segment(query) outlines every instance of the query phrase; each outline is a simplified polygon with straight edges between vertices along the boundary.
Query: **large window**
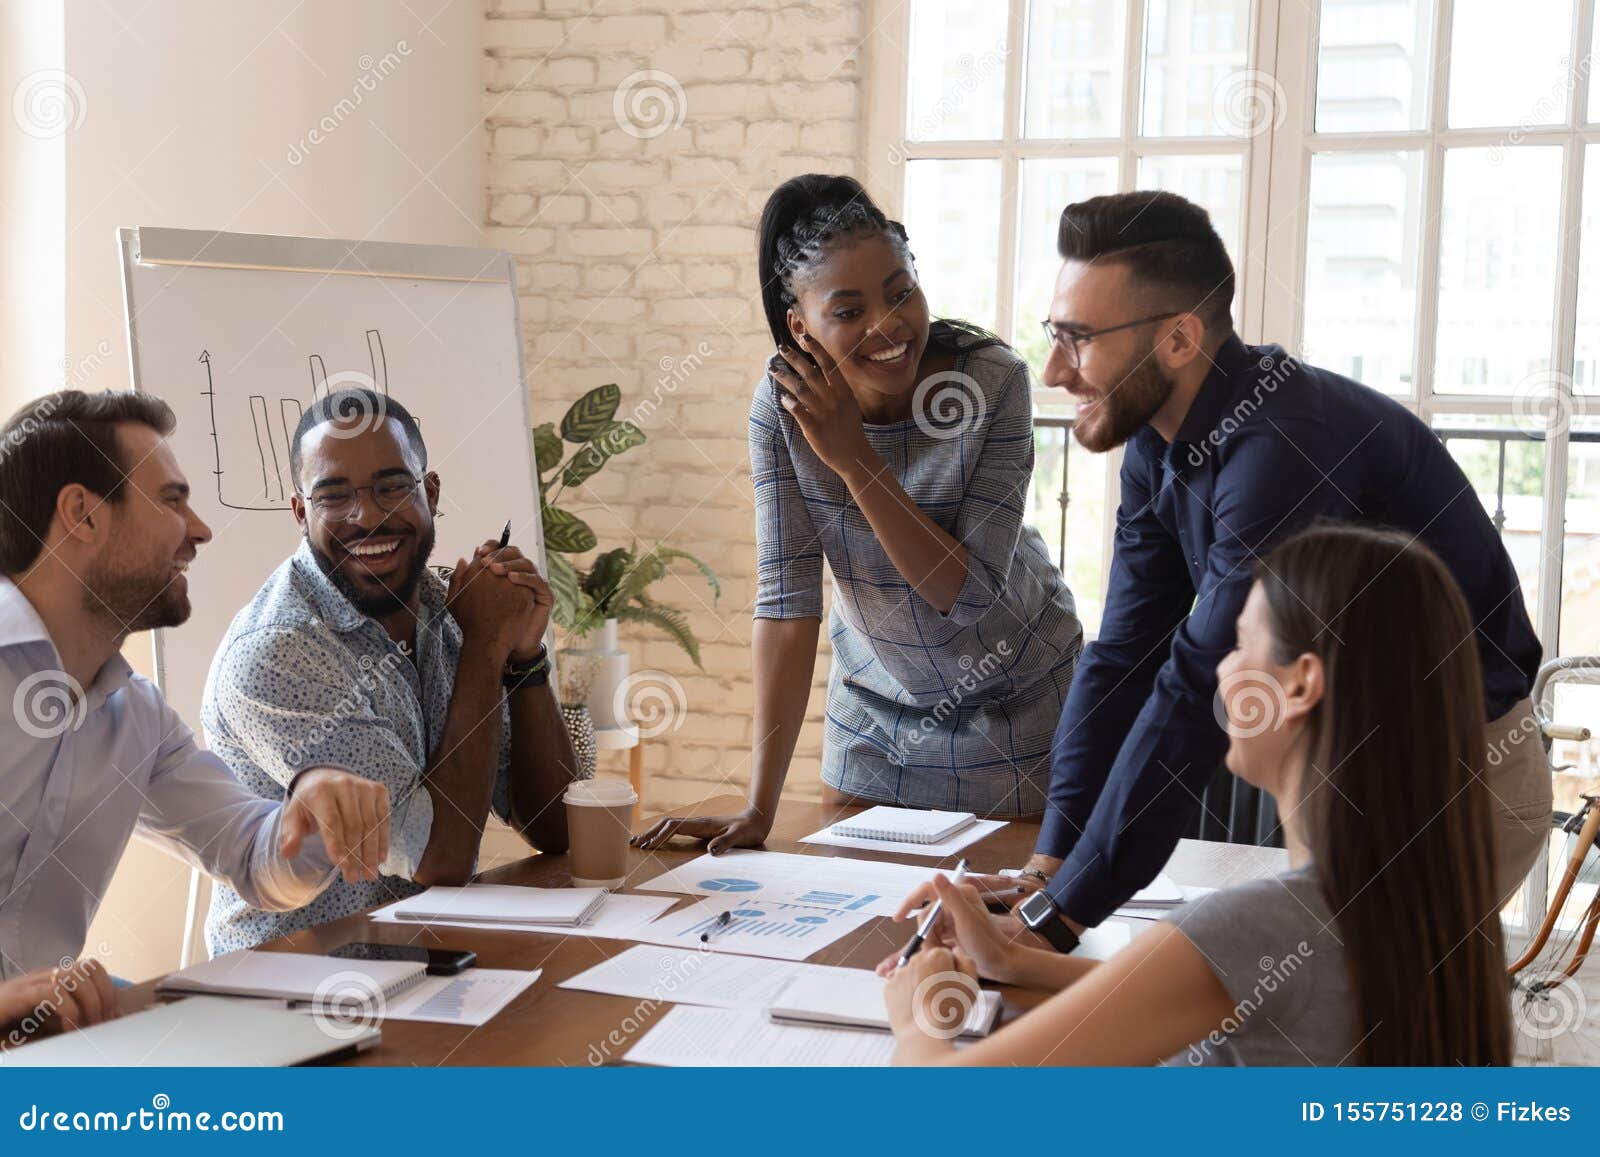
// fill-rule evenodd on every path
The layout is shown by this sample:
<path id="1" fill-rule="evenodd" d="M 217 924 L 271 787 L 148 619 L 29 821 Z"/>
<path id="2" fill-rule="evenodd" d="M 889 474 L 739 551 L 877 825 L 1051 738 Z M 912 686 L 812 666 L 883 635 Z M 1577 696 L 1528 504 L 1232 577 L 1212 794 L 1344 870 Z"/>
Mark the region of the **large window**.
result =
<path id="1" fill-rule="evenodd" d="M 1169 187 L 1209 208 L 1240 272 L 1234 322 L 1247 341 L 1271 341 L 1392 395 L 1432 424 L 1465 470 L 1511 553 L 1547 656 L 1600 652 L 1600 90 L 1589 76 L 1599 34 L 1589 0 L 1220 0 L 880 0 L 866 171 L 876 190 L 904 212 L 935 312 L 963 314 L 1012 337 L 1038 368 L 1043 349 L 1037 332 L 1055 270 L 1054 223 L 1065 202 L 1113 189 Z M 1055 487 L 1067 471 L 1066 568 L 1091 631 L 1097 623 L 1107 561 L 1115 463 L 1061 448 L 1060 429 L 1041 428 L 1035 516 L 1054 547 L 1062 529 Z M 1557 694 L 1557 716 L 1600 729 L 1600 687 L 1572 687 Z M 1575 763 L 1557 803 L 1597 777 L 1590 745 L 1556 745 L 1557 762 Z M 1038 394 L 1039 412 L 1048 420 L 1054 397 Z"/>
<path id="2" fill-rule="evenodd" d="M 1497 0 L 879 0 L 867 178 L 904 215 L 935 312 L 966 317 L 1009 336 L 1038 368 L 1044 354 L 1040 329 L 1056 267 L 1054 229 L 1062 205 L 1097 193 L 1140 187 L 1172 188 L 1208 207 L 1240 271 L 1234 321 L 1247 340 L 1271 340 L 1397 397 L 1442 432 L 1502 530 L 1548 653 L 1600 649 L 1600 599 L 1587 597 L 1588 572 L 1600 570 L 1600 479 L 1582 446 L 1600 437 L 1600 210 L 1600 89 L 1589 82 L 1595 0 L 1522 0 L 1512 21 Z M 1106 475 L 1112 463 L 1080 456 L 1071 469 L 1067 568 L 1087 609 L 1098 607 L 1105 564 Z M 1037 514 L 1054 543 L 1060 530 L 1055 494 L 1041 484 Z M 1041 392 L 1037 405 L 1048 416 L 1061 399 Z"/>

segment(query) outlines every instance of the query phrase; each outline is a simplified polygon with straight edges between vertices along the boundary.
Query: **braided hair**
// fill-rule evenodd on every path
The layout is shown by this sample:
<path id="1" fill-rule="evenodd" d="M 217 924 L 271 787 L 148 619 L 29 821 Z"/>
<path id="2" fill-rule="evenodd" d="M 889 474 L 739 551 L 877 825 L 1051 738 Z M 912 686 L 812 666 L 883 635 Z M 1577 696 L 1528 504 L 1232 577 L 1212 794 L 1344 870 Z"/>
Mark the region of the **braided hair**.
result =
<path id="1" fill-rule="evenodd" d="M 772 192 L 763 210 L 758 231 L 758 268 L 764 312 L 775 343 L 780 346 L 793 344 L 786 314 L 796 302 L 795 280 L 824 261 L 830 249 L 840 242 L 874 236 L 882 237 L 900 253 L 909 268 L 915 268 L 905 226 L 887 217 L 855 179 L 843 175 L 807 174 L 789 179 Z M 967 322 L 939 318 L 930 327 L 930 344 L 955 352 L 1003 343 L 999 337 Z"/>

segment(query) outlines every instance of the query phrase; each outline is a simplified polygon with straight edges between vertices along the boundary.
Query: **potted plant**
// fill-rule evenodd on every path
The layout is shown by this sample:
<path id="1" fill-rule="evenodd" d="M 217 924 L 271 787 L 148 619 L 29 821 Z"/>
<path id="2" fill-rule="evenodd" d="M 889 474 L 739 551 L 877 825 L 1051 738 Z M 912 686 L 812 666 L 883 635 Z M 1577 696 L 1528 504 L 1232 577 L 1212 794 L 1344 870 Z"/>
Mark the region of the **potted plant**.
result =
<path id="1" fill-rule="evenodd" d="M 712 590 L 714 604 L 721 592 L 717 576 L 704 562 L 689 553 L 662 544 L 640 551 L 638 543 L 601 552 L 583 569 L 570 558 L 596 548 L 597 536 L 583 519 L 557 503 L 569 490 L 579 487 L 617 455 L 643 444 L 647 436 L 633 421 L 615 419 L 622 395 L 615 383 L 595 387 L 573 403 L 559 423 L 544 423 L 533 430 L 549 581 L 555 601 L 552 619 L 571 640 L 592 640 L 594 646 L 563 648 L 558 668 L 563 709 L 582 706 L 587 710 L 567 713 L 575 744 L 581 746 L 585 729 L 627 726 L 627 718 L 617 718 L 616 690 L 628 676 L 628 655 L 616 646 L 618 622 L 644 623 L 660 630 L 681 647 L 697 667 L 701 666 L 698 642 L 682 611 L 655 601 L 648 589 L 666 575 L 672 562 L 686 562 L 699 571 Z M 589 755 L 579 755 L 592 766 L 592 731 L 588 738 Z M 568 444 L 576 448 L 565 458 Z"/>

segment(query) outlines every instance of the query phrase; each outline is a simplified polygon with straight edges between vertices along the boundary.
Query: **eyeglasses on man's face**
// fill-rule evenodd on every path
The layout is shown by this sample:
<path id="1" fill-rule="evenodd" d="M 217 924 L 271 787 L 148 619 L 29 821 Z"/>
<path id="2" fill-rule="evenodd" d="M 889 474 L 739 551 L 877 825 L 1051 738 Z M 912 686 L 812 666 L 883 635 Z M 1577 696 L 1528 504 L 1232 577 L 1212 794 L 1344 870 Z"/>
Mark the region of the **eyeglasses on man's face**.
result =
<path id="1" fill-rule="evenodd" d="M 374 504 L 384 513 L 392 513 L 405 505 L 412 499 L 423 480 L 408 473 L 387 476 L 372 484 L 363 486 L 335 483 L 317 486 L 309 496 L 303 496 L 310 507 L 319 517 L 332 521 L 341 521 L 354 515 L 358 509 L 360 492 L 367 491 L 371 493 Z"/>
<path id="2" fill-rule="evenodd" d="M 1183 315 L 1186 311 L 1173 311 L 1145 317 L 1117 325 L 1084 332 L 1075 332 L 1045 319 L 1041 323 L 1050 346 L 1061 351 L 1071 369 L 1078 369 L 1081 364 L 1080 346 L 1097 337 L 1162 320 Z"/>

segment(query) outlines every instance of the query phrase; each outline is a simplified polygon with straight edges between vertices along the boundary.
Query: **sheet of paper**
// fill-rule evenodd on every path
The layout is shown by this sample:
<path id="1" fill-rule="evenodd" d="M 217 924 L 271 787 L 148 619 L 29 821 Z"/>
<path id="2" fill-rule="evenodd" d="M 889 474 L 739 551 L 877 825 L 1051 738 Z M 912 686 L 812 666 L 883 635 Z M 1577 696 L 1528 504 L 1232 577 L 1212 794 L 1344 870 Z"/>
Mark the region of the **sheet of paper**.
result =
<path id="1" fill-rule="evenodd" d="M 677 1005 L 665 1014 L 625 1056 L 625 1060 L 640 1064 L 679 1067 L 857 1067 L 889 1065 L 895 1041 L 891 1034 L 869 1030 L 814 1028 L 772 1024 L 762 1012 Z"/>
<path id="2" fill-rule="evenodd" d="M 471 968 L 455 976 L 430 976 L 420 984 L 396 998 L 389 1000 L 383 1011 L 384 1019 L 418 1021 L 475 1026 L 483 1025 L 538 979 L 543 970 L 524 971 Z"/>
<path id="3" fill-rule="evenodd" d="M 655 1001 L 760 1011 L 795 977 L 806 973 L 827 975 L 848 970 L 822 965 L 744 956 L 726 955 L 703 948 L 683 948 L 666 945 L 639 944 L 561 983 L 559 987 Z"/>
<path id="4" fill-rule="evenodd" d="M 1118 922 L 1108 922 L 1096 927 L 1087 929 L 1080 938 L 1079 946 L 1073 952 L 1074 956 L 1097 960 L 1107 960 L 1127 946 L 1131 941 L 1134 930 L 1130 925 Z"/>
<path id="5" fill-rule="evenodd" d="M 1174 905 L 1167 907 L 1125 907 L 1115 910 L 1113 915 L 1120 918 L 1150 921 L 1159 921 L 1180 905 Z M 1184 903 L 1218 890 L 1216 888 L 1197 885 L 1177 885 Z"/>
<path id="6" fill-rule="evenodd" d="M 870 912 L 837 910 L 806 904 L 774 901 L 765 897 L 710 897 L 639 928 L 633 938 L 649 943 L 696 948 L 704 944 L 709 951 L 798 961 L 804 959 L 877 917 Z M 717 922 L 724 911 L 731 917 L 725 925 Z"/>
<path id="7" fill-rule="evenodd" d="M 829 827 L 802 838 L 799 842 L 935 858 L 947 858 L 1004 827 L 1007 820 L 977 820 L 975 823 L 937 844 L 924 844 L 835 835 Z"/>
<path id="8" fill-rule="evenodd" d="M 429 924 L 400 920 L 390 914 L 387 907 L 372 912 L 368 918 L 378 923 L 394 924 L 412 928 L 463 929 L 497 932 L 530 932 L 548 935 L 574 935 L 595 938 L 633 940 L 641 939 L 638 933 L 642 927 L 679 902 L 677 897 L 647 896 L 613 893 L 588 924 L 575 927 L 526 926 L 465 922 L 440 922 Z"/>
<path id="9" fill-rule="evenodd" d="M 859 859 L 737 849 L 712 858 L 708 853 L 637 886 L 642 890 L 680 892 L 701 895 L 737 895 L 769 901 L 805 904 L 881 916 L 893 916 L 908 893 L 932 877 L 931 868 Z"/>

